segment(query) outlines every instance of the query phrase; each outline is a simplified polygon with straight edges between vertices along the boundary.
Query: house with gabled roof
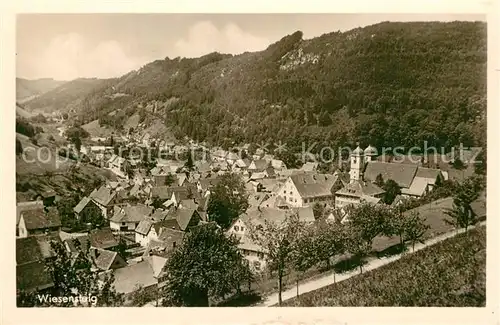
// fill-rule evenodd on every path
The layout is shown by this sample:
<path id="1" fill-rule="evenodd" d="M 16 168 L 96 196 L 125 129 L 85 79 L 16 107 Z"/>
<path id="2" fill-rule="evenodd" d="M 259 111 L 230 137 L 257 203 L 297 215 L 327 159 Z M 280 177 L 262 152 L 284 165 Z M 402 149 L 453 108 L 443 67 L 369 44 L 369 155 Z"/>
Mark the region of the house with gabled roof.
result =
<path id="1" fill-rule="evenodd" d="M 217 161 L 217 160 L 211 163 L 211 170 L 220 174 L 220 172 L 224 172 L 229 171 L 229 167 L 228 163 L 224 160 L 225 161 Z"/>
<path id="2" fill-rule="evenodd" d="M 166 218 L 158 222 L 151 220 L 145 220 L 140 223 L 135 232 L 135 241 L 144 247 L 148 246 L 152 240 L 153 241 L 161 242 L 166 240 L 169 235 L 174 237 L 171 238 L 182 238 L 184 233 L 193 227 L 199 225 L 202 221 L 201 217 L 196 209 L 182 208 L 178 208 L 168 212 Z M 175 247 L 175 245 L 181 243 L 174 240 L 171 246 Z M 168 236 L 164 231 L 168 231 Z"/>
<path id="3" fill-rule="evenodd" d="M 275 195 L 270 195 L 272 196 L 266 196 L 266 198 L 257 206 L 261 208 L 269 208 L 286 209 L 290 209 L 291 207 L 284 199 L 283 197 Z"/>
<path id="4" fill-rule="evenodd" d="M 141 198 L 146 196 L 147 194 L 142 185 L 142 184 L 137 183 L 133 185 L 128 194 L 129 197 Z"/>
<path id="5" fill-rule="evenodd" d="M 158 283 L 158 279 L 155 278 L 153 269 L 148 261 L 140 261 L 140 262 L 128 265 L 124 267 L 117 269 L 113 272 L 114 276 L 114 287 L 117 293 L 124 294 L 126 304 L 131 302 L 133 293 L 139 289 L 148 290 L 152 290 Z"/>
<path id="6" fill-rule="evenodd" d="M 232 166 L 232 170 L 235 172 L 242 172 L 247 171 L 248 167 L 250 166 L 252 162 L 251 160 L 247 158 L 242 158 L 244 159 L 237 159 Z"/>
<path id="7" fill-rule="evenodd" d="M 238 154 L 234 152 L 229 152 L 226 157 L 226 162 L 230 165 L 232 165 L 240 158 Z"/>
<path id="8" fill-rule="evenodd" d="M 271 162 L 271 166 L 276 170 L 283 170 L 287 168 L 285 164 L 282 160 L 276 159 L 272 159 Z"/>
<path id="9" fill-rule="evenodd" d="M 307 172 L 301 169 L 291 168 L 287 168 L 289 169 L 280 170 L 276 170 L 275 173 L 277 178 L 282 180 L 286 180 L 289 177 L 296 174 L 311 173 L 315 173 L 315 171 L 313 172 Z"/>
<path id="10" fill-rule="evenodd" d="M 271 178 L 275 178 L 277 176 L 276 169 L 275 171 L 274 167 L 270 166 L 267 168 L 266 168 L 265 172 L 267 176 L 267 177 Z"/>
<path id="11" fill-rule="evenodd" d="M 175 209 L 170 209 L 164 221 L 164 222 L 169 223 L 170 228 L 175 230 L 188 231 L 191 227 L 199 225 L 202 221 L 201 217 L 196 209 L 184 208 L 179 208 Z"/>
<path id="12" fill-rule="evenodd" d="M 154 223 L 156 223 L 152 220 L 150 219 L 146 219 L 141 221 L 138 225 L 135 230 L 135 242 L 140 244 L 140 245 L 144 247 L 148 245 L 149 241 L 153 238 L 156 238 L 156 232 L 151 232 L 151 228 Z"/>
<path id="13" fill-rule="evenodd" d="M 262 185 L 262 191 L 264 191 L 273 194 L 273 195 L 277 193 L 286 180 L 279 179 L 273 178 L 264 178 L 266 179 L 261 179 L 260 182 Z"/>
<path id="14" fill-rule="evenodd" d="M 260 179 L 258 180 L 249 179 L 245 184 L 245 186 L 247 193 L 258 193 L 262 191 L 263 187 L 263 186 Z"/>
<path id="15" fill-rule="evenodd" d="M 317 162 L 307 162 L 303 164 L 303 165 L 300 169 L 305 172 L 315 172 L 317 170 L 318 164 Z"/>
<path id="16" fill-rule="evenodd" d="M 299 216 L 299 220 L 307 224 L 315 222 L 312 207 L 299 207 L 288 210 L 284 210 L 272 208 L 264 208 L 248 210 L 236 219 L 226 232 L 227 235 L 234 235 L 239 241 L 237 246 L 245 259 L 249 261 L 251 270 L 255 272 L 259 272 L 265 269 L 266 263 L 265 259 L 267 250 L 251 240 L 250 232 L 252 226 L 262 225 L 267 222 L 279 225 L 284 223 L 289 215 L 296 214 Z"/>
<path id="17" fill-rule="evenodd" d="M 261 180 L 269 177 L 269 176 L 266 170 L 262 171 L 264 172 L 255 172 L 251 174 L 250 179 L 251 180 Z"/>
<path id="18" fill-rule="evenodd" d="M 344 187 L 335 193 L 335 207 L 341 208 L 351 204 L 356 205 L 364 202 L 373 203 L 379 203 L 385 193 L 386 192 L 375 184 L 370 182 L 359 181 L 355 181 L 348 184 Z"/>
<path id="19" fill-rule="evenodd" d="M 53 208 L 49 208 L 47 209 L 39 209 L 25 210 L 20 212 L 20 218 L 18 226 L 18 233 L 20 237 L 27 237 L 33 235 L 59 231 L 61 227 L 61 220 L 57 209 Z"/>
<path id="20" fill-rule="evenodd" d="M 196 199 L 184 199 L 180 201 L 178 207 L 180 208 L 184 208 L 196 210 L 198 209 L 198 205 L 195 200 Z"/>
<path id="21" fill-rule="evenodd" d="M 44 188 L 36 193 L 34 196 L 34 200 L 39 200 L 43 202 L 44 206 L 51 206 L 55 203 L 57 196 L 57 192 L 56 194 L 55 190 L 50 187 L 46 186 L 44 186 Z"/>
<path id="22" fill-rule="evenodd" d="M 104 185 L 99 188 L 100 189 L 95 189 L 89 196 L 90 199 L 97 204 L 97 205 L 101 210 L 105 218 L 108 218 L 112 211 L 113 206 L 116 202 L 116 193 L 106 186 Z"/>
<path id="23" fill-rule="evenodd" d="M 160 228 L 161 235 L 154 239 L 151 239 L 147 245 L 143 256 L 148 256 L 152 254 L 166 256 L 175 249 L 181 244 L 185 235 L 185 232 L 179 230 L 175 230 L 167 228 Z"/>
<path id="24" fill-rule="evenodd" d="M 316 203 L 326 204 L 327 203 L 333 203 L 335 199 L 335 192 L 344 186 L 341 178 L 338 173 L 333 175 L 329 174 L 302 173 L 289 176 L 288 178 L 280 189 L 278 190 L 277 195 L 283 198 L 286 203 L 293 207 L 300 207 L 312 205 Z"/>
<path id="25" fill-rule="evenodd" d="M 109 228 L 102 229 L 94 229 L 90 231 L 89 236 L 89 240 L 91 248 L 102 249 L 108 249 L 112 250 L 118 246 L 119 242 Z"/>
<path id="26" fill-rule="evenodd" d="M 73 210 L 77 219 L 80 219 L 88 213 L 92 213 L 94 211 L 98 210 L 98 212 L 102 214 L 102 211 L 98 205 L 92 200 L 88 197 L 83 197 L 79 203 L 73 208 Z"/>
<path id="27" fill-rule="evenodd" d="M 150 217 L 153 212 L 153 208 L 142 204 L 132 205 L 128 204 L 125 206 L 116 208 L 114 213 L 110 220 L 110 229 L 117 231 L 134 231 L 141 221 L 146 219 Z"/>
<path id="28" fill-rule="evenodd" d="M 211 152 L 211 156 L 214 160 L 221 161 L 225 161 L 226 157 L 228 154 L 229 153 L 225 150 L 221 149 L 216 149 Z"/>
<path id="29" fill-rule="evenodd" d="M 19 223 L 22 211 L 31 210 L 44 210 L 44 206 L 42 201 L 27 201 L 25 202 L 18 202 L 16 206 L 16 236 L 19 236 Z"/>
<path id="30" fill-rule="evenodd" d="M 374 182 L 379 174 L 381 175 L 384 181 L 391 179 L 395 181 L 401 188 L 409 188 L 414 178 L 417 171 L 418 167 L 417 165 L 413 165 L 397 163 L 388 163 L 375 161 L 371 161 L 367 163 L 367 164 L 363 174 L 364 181 Z"/>
<path id="31" fill-rule="evenodd" d="M 161 168 L 164 172 L 169 173 L 176 174 L 181 169 L 185 166 L 186 161 L 180 160 L 160 159 L 158 159 L 157 163 L 157 167 Z"/>
<path id="32" fill-rule="evenodd" d="M 170 200 L 171 204 L 177 206 L 180 201 L 185 199 L 192 198 L 199 198 L 200 196 L 196 186 L 197 185 L 185 183 L 184 186 L 161 186 L 153 187 L 151 193 L 151 199 L 157 198 L 165 201 Z"/>
<path id="33" fill-rule="evenodd" d="M 171 186 L 170 191 L 173 195 L 169 198 L 172 202 L 174 207 L 178 207 L 181 201 L 189 199 L 196 199 L 200 198 L 200 194 L 198 193 L 197 188 L 193 185 L 189 185 L 191 186 L 180 186 L 172 187 Z"/>
<path id="34" fill-rule="evenodd" d="M 70 253 L 73 260 L 78 256 L 80 250 L 85 251 L 90 250 L 90 237 L 88 233 L 82 233 L 78 234 L 68 234 L 68 236 L 61 236 L 61 240 L 63 241 L 63 244 L 68 252 Z"/>
<path id="35" fill-rule="evenodd" d="M 419 197 L 423 196 L 433 190 L 434 187 L 439 178 L 443 179 L 444 177 L 439 169 L 434 169 L 422 167 L 419 166 L 409 188 L 402 188 L 401 191 L 402 195 L 405 195 L 413 197 Z"/>
<path id="36" fill-rule="evenodd" d="M 257 160 L 253 160 L 251 164 L 249 165 L 248 170 L 248 171 L 252 173 L 261 172 L 265 171 L 270 165 L 269 161 L 268 161 L 264 159 L 259 159 Z"/>
<path id="37" fill-rule="evenodd" d="M 214 177 L 210 178 L 200 179 L 196 184 L 198 192 L 201 193 L 202 197 L 206 196 L 210 191 L 213 188 L 221 181 L 221 177 Z"/>
<path id="38" fill-rule="evenodd" d="M 170 169 L 166 167 L 159 166 L 155 166 L 150 172 L 154 182 L 157 186 L 162 186 L 166 184 L 167 178 L 170 174 L 172 178 L 173 176 L 174 178 L 175 172 L 173 174 Z"/>
<path id="39" fill-rule="evenodd" d="M 101 271 L 106 271 L 118 269 L 127 266 L 127 262 L 116 252 L 102 249 L 92 249 L 93 264 L 94 268 Z"/>
<path id="40" fill-rule="evenodd" d="M 154 291 L 161 288 L 165 285 L 166 277 L 166 269 L 167 257 L 156 255 L 145 255 L 136 263 L 128 265 L 125 267 L 117 269 L 114 272 L 115 280 L 113 284 L 117 292 L 124 294 L 125 302 L 126 306 L 133 303 L 134 293 L 135 292 L 140 289 L 147 295 L 153 295 Z"/>

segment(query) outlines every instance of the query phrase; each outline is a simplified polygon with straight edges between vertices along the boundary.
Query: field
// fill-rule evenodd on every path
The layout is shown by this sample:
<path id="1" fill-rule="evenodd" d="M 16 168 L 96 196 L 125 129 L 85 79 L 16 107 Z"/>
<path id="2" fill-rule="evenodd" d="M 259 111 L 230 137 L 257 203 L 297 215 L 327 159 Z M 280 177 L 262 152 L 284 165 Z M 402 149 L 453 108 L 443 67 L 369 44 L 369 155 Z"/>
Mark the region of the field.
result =
<path id="1" fill-rule="evenodd" d="M 377 269 L 338 283 L 299 296 L 284 302 L 283 306 L 409 306 L 476 307 L 485 306 L 486 300 L 486 227 L 480 227 L 406 256 L 395 262 Z"/>
<path id="2" fill-rule="evenodd" d="M 450 218 L 445 213 L 446 209 L 449 209 L 453 207 L 453 200 L 452 196 L 447 198 L 443 198 L 407 211 L 406 213 L 418 212 L 421 217 L 424 218 L 425 222 L 429 227 L 424 236 L 424 239 L 432 238 L 453 230 L 453 226 L 447 223 L 445 220 Z M 374 251 L 381 252 L 399 243 L 399 238 L 393 237 L 378 236 L 374 240 L 372 247 Z"/>

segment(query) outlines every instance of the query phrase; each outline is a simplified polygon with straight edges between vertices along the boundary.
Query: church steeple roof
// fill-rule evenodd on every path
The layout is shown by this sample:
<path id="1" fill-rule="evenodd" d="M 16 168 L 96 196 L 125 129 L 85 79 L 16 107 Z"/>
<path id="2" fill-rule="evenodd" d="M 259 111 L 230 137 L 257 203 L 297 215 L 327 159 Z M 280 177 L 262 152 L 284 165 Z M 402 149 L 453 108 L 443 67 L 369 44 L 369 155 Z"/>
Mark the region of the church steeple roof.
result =
<path id="1" fill-rule="evenodd" d="M 354 155 L 360 156 L 358 155 L 363 155 L 364 151 L 361 149 L 359 145 L 358 145 L 356 149 L 351 153 Z"/>
<path id="2" fill-rule="evenodd" d="M 368 155 L 372 156 L 377 154 L 377 149 L 374 147 L 370 145 L 364 150 L 364 154 L 367 155 Z"/>

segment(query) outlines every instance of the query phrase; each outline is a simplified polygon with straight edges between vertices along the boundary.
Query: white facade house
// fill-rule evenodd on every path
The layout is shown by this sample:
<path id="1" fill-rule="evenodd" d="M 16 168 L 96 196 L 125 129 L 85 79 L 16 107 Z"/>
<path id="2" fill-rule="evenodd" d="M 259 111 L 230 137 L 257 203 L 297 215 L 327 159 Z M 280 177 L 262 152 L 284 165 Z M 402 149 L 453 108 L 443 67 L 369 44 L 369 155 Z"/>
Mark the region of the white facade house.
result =
<path id="1" fill-rule="evenodd" d="M 101 209 L 103 215 L 107 220 L 111 214 L 113 206 L 116 201 L 116 193 L 107 187 L 108 186 L 103 185 L 99 189 L 95 189 L 88 197 Z"/>
<path id="2" fill-rule="evenodd" d="M 281 188 L 277 191 L 277 196 L 282 197 L 287 204 L 293 207 L 301 207 L 310 206 L 316 203 L 326 203 L 333 202 L 335 198 L 334 194 L 336 190 L 341 188 L 343 184 L 338 174 L 331 175 L 325 174 L 320 174 L 302 173 L 289 176 Z"/>
<path id="3" fill-rule="evenodd" d="M 238 245 L 238 247 L 242 254 L 244 258 L 249 262 L 250 270 L 256 273 L 262 272 L 266 268 L 267 264 L 266 257 L 266 253 L 264 249 L 258 245 L 255 244 L 250 240 L 246 237 L 242 237 Z"/>
<path id="4" fill-rule="evenodd" d="M 185 233 L 184 230 L 181 230 L 176 220 L 165 220 L 156 222 L 152 220 L 143 220 L 138 226 L 135 231 L 135 242 L 140 244 L 143 247 L 148 247 L 153 244 L 159 245 L 166 249 L 175 249 L 181 243 Z"/>
<path id="5" fill-rule="evenodd" d="M 233 223 L 226 232 L 227 235 L 233 235 L 239 239 L 238 248 L 241 252 L 243 256 L 249 263 L 250 268 L 255 272 L 262 272 L 266 267 L 266 249 L 253 241 L 250 235 L 253 227 L 258 227 L 267 221 L 277 224 L 278 226 L 284 222 L 288 216 L 294 213 L 297 213 L 301 221 L 309 224 L 315 221 L 314 216 L 311 206 L 304 208 L 293 208 L 288 211 L 272 208 L 253 209 L 243 214 L 237 219 Z"/>
<path id="6" fill-rule="evenodd" d="M 259 272 L 265 269 L 266 265 L 266 259 L 265 250 L 260 246 L 252 242 L 248 235 L 249 229 L 243 220 L 243 218 L 238 218 L 228 230 L 226 234 L 232 234 L 239 238 L 238 248 L 242 254 L 244 258 L 248 261 L 250 268 L 253 272 Z"/>
<path id="7" fill-rule="evenodd" d="M 144 205 L 140 205 L 132 206 L 129 205 L 124 207 L 117 207 L 113 216 L 110 220 L 110 229 L 117 231 L 134 231 L 140 222 L 148 218 L 152 213 L 152 208 Z"/>
<path id="8" fill-rule="evenodd" d="M 288 178 L 283 185 L 279 190 L 276 195 L 279 196 L 283 198 L 286 203 L 292 206 L 303 206 L 305 203 L 303 199 L 293 181 L 291 177 L 288 177 Z"/>
<path id="9" fill-rule="evenodd" d="M 245 225 L 244 221 L 240 218 L 238 218 L 228 230 L 228 233 L 233 234 L 238 237 L 243 237 L 248 229 L 247 225 Z"/>
<path id="10" fill-rule="evenodd" d="M 144 220 L 139 223 L 135 230 L 135 242 L 140 244 L 140 245 L 144 247 L 148 246 L 152 239 L 153 240 L 158 240 L 158 235 L 155 230 L 153 226 L 153 221 L 151 220 Z"/>

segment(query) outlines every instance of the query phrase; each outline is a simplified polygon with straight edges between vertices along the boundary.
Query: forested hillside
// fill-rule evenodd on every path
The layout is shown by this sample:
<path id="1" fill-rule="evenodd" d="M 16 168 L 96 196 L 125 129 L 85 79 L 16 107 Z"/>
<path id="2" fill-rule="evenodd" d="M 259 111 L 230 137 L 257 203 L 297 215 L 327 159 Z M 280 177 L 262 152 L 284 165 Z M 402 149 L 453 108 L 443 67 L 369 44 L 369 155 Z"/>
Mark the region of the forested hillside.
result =
<path id="1" fill-rule="evenodd" d="M 65 83 L 65 81 L 61 81 L 47 78 L 33 80 L 29 80 L 21 78 L 16 78 L 16 100 L 21 102 L 26 100 L 31 99 L 55 88 Z"/>
<path id="2" fill-rule="evenodd" d="M 57 110 L 67 112 L 76 109 L 77 111 L 81 107 L 80 103 L 85 97 L 94 92 L 100 92 L 112 85 L 115 79 L 80 78 L 62 84 L 25 103 L 25 107 L 32 110 L 36 109 L 48 112 L 52 112 Z"/>
<path id="3" fill-rule="evenodd" d="M 424 140 L 430 145 L 450 147 L 461 142 L 465 145 L 484 145 L 486 122 L 486 24 L 479 22 L 430 22 L 396 23 L 386 22 L 345 32 L 334 32 L 309 40 L 303 40 L 301 31 L 285 37 L 263 51 L 232 56 L 214 53 L 195 59 L 168 58 L 150 63 L 139 70 L 130 73 L 89 94 L 82 100 L 72 104 L 80 114 L 80 124 L 96 119 L 109 119 L 109 113 L 116 110 L 116 118 L 124 119 L 136 113 L 150 114 L 163 119 L 176 133 L 212 143 L 278 141 L 298 144 L 302 141 L 316 141 L 327 142 L 331 145 L 348 145 L 357 141 L 378 146 L 422 146 Z"/>

